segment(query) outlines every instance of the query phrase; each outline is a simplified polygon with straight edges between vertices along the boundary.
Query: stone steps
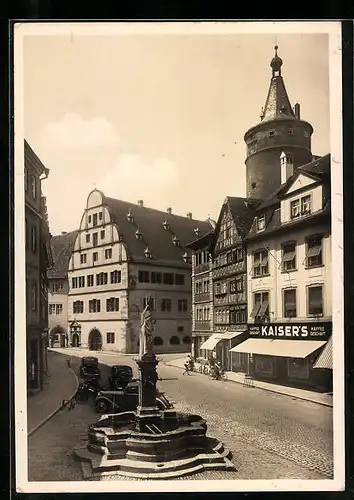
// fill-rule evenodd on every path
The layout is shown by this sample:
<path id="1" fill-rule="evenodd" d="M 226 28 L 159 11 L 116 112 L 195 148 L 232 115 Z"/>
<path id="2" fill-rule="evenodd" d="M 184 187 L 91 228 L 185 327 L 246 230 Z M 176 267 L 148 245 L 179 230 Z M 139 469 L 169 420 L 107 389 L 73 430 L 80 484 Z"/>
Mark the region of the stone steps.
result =
<path id="1" fill-rule="evenodd" d="M 116 460 L 111 460 L 106 456 L 99 457 L 95 454 L 91 453 L 86 449 L 81 449 L 75 450 L 75 455 L 83 461 L 83 470 L 85 475 L 88 476 L 91 470 L 91 476 L 115 474 L 134 478 L 155 479 L 169 479 L 192 474 L 206 470 L 231 470 L 235 471 L 235 466 L 228 457 L 231 454 L 229 450 L 220 443 L 215 448 L 212 453 L 202 453 L 185 458 L 173 460 L 169 460 L 165 463 L 149 462 L 142 460 L 132 460 L 128 458 L 124 458 Z M 90 468 L 86 467 L 89 463 Z"/>

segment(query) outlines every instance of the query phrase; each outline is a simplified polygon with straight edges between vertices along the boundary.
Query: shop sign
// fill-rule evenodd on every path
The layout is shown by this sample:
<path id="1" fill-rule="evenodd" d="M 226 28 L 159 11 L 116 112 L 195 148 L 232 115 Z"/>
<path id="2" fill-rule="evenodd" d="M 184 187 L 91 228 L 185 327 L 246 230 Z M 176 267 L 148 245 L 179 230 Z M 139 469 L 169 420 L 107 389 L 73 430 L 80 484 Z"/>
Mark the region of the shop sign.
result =
<path id="1" fill-rule="evenodd" d="M 292 324 L 269 323 L 265 325 L 256 325 L 252 324 L 248 326 L 249 337 L 284 339 L 283 338 L 315 340 L 322 339 L 320 340 L 328 339 L 332 331 L 332 322 L 323 322 L 317 323 L 303 323 L 299 324 L 291 323 Z"/>

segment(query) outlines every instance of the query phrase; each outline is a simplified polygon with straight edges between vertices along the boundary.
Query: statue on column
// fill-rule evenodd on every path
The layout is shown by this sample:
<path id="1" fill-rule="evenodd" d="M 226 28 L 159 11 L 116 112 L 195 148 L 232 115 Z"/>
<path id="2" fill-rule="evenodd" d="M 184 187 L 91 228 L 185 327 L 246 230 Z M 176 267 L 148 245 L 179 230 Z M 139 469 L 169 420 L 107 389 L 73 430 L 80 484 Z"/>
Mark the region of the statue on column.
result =
<path id="1" fill-rule="evenodd" d="M 154 328 L 151 311 L 152 309 L 152 299 L 150 295 L 147 295 L 145 299 L 145 306 L 143 311 L 141 314 L 140 339 L 139 340 L 139 353 L 140 359 L 146 354 L 152 354 L 152 348 L 153 332 Z"/>

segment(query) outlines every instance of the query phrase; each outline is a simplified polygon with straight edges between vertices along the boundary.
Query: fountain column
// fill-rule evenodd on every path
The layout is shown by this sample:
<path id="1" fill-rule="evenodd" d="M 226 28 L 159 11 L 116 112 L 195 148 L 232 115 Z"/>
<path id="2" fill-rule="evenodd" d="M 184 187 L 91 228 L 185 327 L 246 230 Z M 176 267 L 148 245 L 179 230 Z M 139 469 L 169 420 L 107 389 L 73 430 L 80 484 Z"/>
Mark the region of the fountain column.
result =
<path id="1" fill-rule="evenodd" d="M 148 426 L 154 425 L 161 417 L 161 413 L 156 404 L 156 384 L 158 379 L 157 368 L 158 361 L 155 354 L 152 349 L 153 328 L 154 329 L 151 312 L 151 296 L 146 296 L 145 301 L 146 305 L 142 313 L 141 318 L 140 340 L 139 347 L 139 359 L 136 361 L 139 368 L 139 403 L 136 414 L 137 418 L 136 427 L 140 432 L 144 432 Z"/>

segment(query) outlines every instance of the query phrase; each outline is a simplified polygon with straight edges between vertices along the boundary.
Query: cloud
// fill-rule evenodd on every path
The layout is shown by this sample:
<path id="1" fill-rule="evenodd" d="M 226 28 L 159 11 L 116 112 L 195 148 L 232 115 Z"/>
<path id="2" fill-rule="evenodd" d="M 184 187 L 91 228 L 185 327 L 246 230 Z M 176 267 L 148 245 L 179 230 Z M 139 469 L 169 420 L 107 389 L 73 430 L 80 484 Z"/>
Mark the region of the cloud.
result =
<path id="1" fill-rule="evenodd" d="M 159 158 L 151 162 L 146 161 L 142 156 L 134 154 L 122 154 L 114 165 L 97 184 L 97 188 L 102 190 L 105 195 L 128 201 L 136 202 L 139 199 L 143 199 L 146 205 L 158 208 L 157 205 L 164 206 L 163 204 L 168 202 L 169 196 L 168 192 L 171 188 L 175 190 L 179 182 L 179 177 L 177 168 L 171 161 L 165 158 Z"/>
<path id="2" fill-rule="evenodd" d="M 113 148 L 119 145 L 119 138 L 112 124 L 102 117 L 97 117 L 87 120 L 85 120 L 76 114 L 65 114 L 60 121 L 47 123 L 42 130 L 40 136 L 40 140 L 44 146 L 53 148 L 76 149 L 87 149 L 91 150 L 97 148 Z"/>

